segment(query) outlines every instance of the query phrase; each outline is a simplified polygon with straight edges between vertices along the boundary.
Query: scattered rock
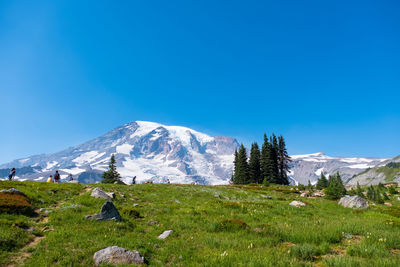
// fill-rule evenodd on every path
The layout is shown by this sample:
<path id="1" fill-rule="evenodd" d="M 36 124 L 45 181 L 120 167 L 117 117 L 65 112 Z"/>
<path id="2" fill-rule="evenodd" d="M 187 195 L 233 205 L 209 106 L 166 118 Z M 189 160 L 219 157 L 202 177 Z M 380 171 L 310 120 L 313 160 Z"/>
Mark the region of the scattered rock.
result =
<path id="1" fill-rule="evenodd" d="M 315 192 L 311 195 L 314 197 L 323 197 L 326 195 L 322 192 Z"/>
<path id="2" fill-rule="evenodd" d="M 299 195 L 302 197 L 311 197 L 312 196 L 310 192 L 303 192 Z"/>
<path id="3" fill-rule="evenodd" d="M 223 196 L 224 199 L 229 200 L 230 200 L 230 198 L 226 196 Z"/>
<path id="4" fill-rule="evenodd" d="M 116 246 L 112 246 L 98 251 L 94 254 L 93 259 L 95 263 L 96 267 L 97 266 L 101 264 L 133 264 L 140 265 L 144 264 L 144 257 L 137 251 L 132 251 Z"/>
<path id="5" fill-rule="evenodd" d="M 388 206 L 392 206 L 392 204 L 388 202 L 385 202 L 384 205 Z"/>
<path id="6" fill-rule="evenodd" d="M 262 193 L 261 197 L 268 199 L 272 199 L 272 196 L 263 195 Z"/>
<path id="7" fill-rule="evenodd" d="M 155 225 L 159 223 L 159 221 L 155 221 L 151 220 L 152 221 L 149 221 L 148 225 L 151 225 L 149 226 Z"/>
<path id="8" fill-rule="evenodd" d="M 220 196 L 221 195 L 217 194 L 212 195 L 217 198 L 220 198 Z"/>
<path id="9" fill-rule="evenodd" d="M 26 230 L 29 232 L 33 232 L 37 230 L 35 227 L 30 227 Z"/>
<path id="10" fill-rule="evenodd" d="M 398 198 L 396 199 L 400 201 L 400 197 L 396 197 Z"/>
<path id="11" fill-rule="evenodd" d="M 133 206 L 134 207 L 136 207 L 140 205 L 138 203 L 134 203 Z"/>
<path id="12" fill-rule="evenodd" d="M 168 230 L 164 231 L 161 235 L 158 236 L 159 239 L 165 239 L 171 235 L 174 231 L 172 230 Z"/>
<path id="13" fill-rule="evenodd" d="M 338 203 L 344 207 L 349 208 L 366 208 L 369 206 L 366 200 L 363 198 L 357 195 L 353 196 L 345 196 L 340 199 Z"/>
<path id="14" fill-rule="evenodd" d="M 92 190 L 91 196 L 96 198 L 111 199 L 115 198 L 115 193 L 111 192 L 113 193 L 107 193 L 100 189 L 101 188 L 96 187 L 96 188 Z"/>
<path id="15" fill-rule="evenodd" d="M 289 203 L 289 205 L 296 207 L 306 206 L 306 204 L 300 201 L 291 201 L 293 202 Z"/>
<path id="16" fill-rule="evenodd" d="M 121 217 L 117 209 L 111 201 L 106 201 L 103 205 L 101 209 L 101 213 L 100 214 L 86 215 L 85 217 L 86 219 L 103 220 L 119 220 L 122 218 Z"/>
<path id="17" fill-rule="evenodd" d="M 156 244 L 152 247 L 155 249 L 159 249 L 161 247 L 157 244 Z"/>
<path id="18" fill-rule="evenodd" d="M 348 233 L 344 233 L 343 236 L 345 239 L 351 239 L 354 237 L 352 235 Z"/>

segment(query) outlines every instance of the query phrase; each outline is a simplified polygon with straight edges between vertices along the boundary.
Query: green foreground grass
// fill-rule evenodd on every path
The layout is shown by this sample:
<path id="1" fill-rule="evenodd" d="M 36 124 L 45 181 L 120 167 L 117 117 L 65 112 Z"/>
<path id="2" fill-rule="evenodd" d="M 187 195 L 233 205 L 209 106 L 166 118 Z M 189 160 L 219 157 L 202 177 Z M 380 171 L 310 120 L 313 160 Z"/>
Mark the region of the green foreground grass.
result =
<path id="1" fill-rule="evenodd" d="M 150 266 L 347 266 L 400 266 L 400 203 L 394 195 L 390 201 L 394 206 L 375 205 L 365 210 L 354 210 L 341 207 L 336 202 L 320 198 L 301 198 L 299 194 L 286 188 L 251 186 L 215 186 L 150 184 L 129 186 L 111 185 L 50 184 L 35 182 L 0 182 L 0 189 L 15 187 L 27 195 L 35 209 L 44 208 L 49 211 L 47 216 L 42 213 L 35 217 L 0 212 L 0 266 L 11 264 L 29 266 L 93 266 L 93 253 L 103 248 L 114 245 L 141 252 Z M 86 221 L 83 215 L 98 213 L 105 200 L 92 198 L 89 189 L 97 186 L 108 192 L 115 192 L 117 196 L 113 201 L 123 217 L 122 221 Z M 162 231 L 172 229 L 176 232 L 165 240 L 156 239 Z M 293 199 L 307 203 L 306 207 L 293 207 L 288 205 Z M 27 247 L 37 236 L 44 236 L 37 245 Z M 33 232 L 26 231 L 27 227 L 36 227 Z M 150 226 L 149 221 L 160 222 Z M 220 199 L 213 195 L 220 194 Z"/>

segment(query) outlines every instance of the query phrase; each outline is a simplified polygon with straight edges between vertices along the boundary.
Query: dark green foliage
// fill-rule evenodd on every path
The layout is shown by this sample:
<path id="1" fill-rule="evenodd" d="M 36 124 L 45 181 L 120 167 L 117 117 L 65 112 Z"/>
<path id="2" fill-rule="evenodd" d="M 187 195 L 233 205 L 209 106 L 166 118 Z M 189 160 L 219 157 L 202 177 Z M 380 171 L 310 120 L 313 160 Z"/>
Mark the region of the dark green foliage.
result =
<path id="1" fill-rule="evenodd" d="M 247 160 L 247 154 L 246 149 L 242 143 L 241 145 L 238 152 L 236 154 L 235 152 L 234 172 L 234 184 L 248 184 L 249 182 L 249 168 Z"/>
<path id="2" fill-rule="evenodd" d="M 310 180 L 308 180 L 308 184 L 307 189 L 311 192 L 315 191 L 313 189 L 313 187 L 311 183 Z"/>
<path id="3" fill-rule="evenodd" d="M 102 178 L 103 176 L 102 183 L 111 183 L 118 182 L 120 179 L 120 174 L 117 172 L 116 167 L 116 163 L 115 159 L 114 154 L 112 154 L 109 165 L 109 169 L 103 173 Z"/>
<path id="4" fill-rule="evenodd" d="M 398 194 L 398 192 L 394 186 L 389 186 L 388 188 L 388 192 L 393 195 L 396 194 Z"/>
<path id="5" fill-rule="evenodd" d="M 367 194 L 367 198 L 371 201 L 373 201 L 379 204 L 383 204 L 384 202 L 384 197 L 381 192 L 378 185 L 375 189 L 372 185 L 369 188 L 368 186 Z M 385 193 L 386 197 L 388 196 Z"/>
<path id="6" fill-rule="evenodd" d="M 279 184 L 289 185 L 289 182 L 287 174 L 289 170 L 289 168 L 290 158 L 287 152 L 285 141 L 283 137 L 279 135 L 278 142 L 278 160 L 279 180 Z"/>
<path id="7" fill-rule="evenodd" d="M 361 187 L 357 181 L 357 187 L 356 194 L 361 197 L 364 197 L 363 191 Z"/>
<path id="8" fill-rule="evenodd" d="M 338 172 L 337 174 L 330 176 L 329 180 L 329 184 L 325 191 L 326 197 L 329 199 L 335 200 L 339 199 L 346 194 L 346 190 L 344 186 L 340 176 Z"/>
<path id="9" fill-rule="evenodd" d="M 326 188 L 328 185 L 328 181 L 323 173 L 321 171 L 321 175 L 317 182 L 316 187 L 316 188 L 320 190 Z"/>
<path id="10" fill-rule="evenodd" d="M 262 146 L 261 153 L 260 161 L 261 167 L 261 173 L 263 180 L 270 180 L 270 171 L 268 165 L 269 167 L 270 158 L 269 160 L 270 154 L 270 146 L 267 135 L 265 133 L 264 135 L 264 142 Z"/>
<path id="11" fill-rule="evenodd" d="M 261 170 L 260 159 L 260 151 L 257 143 L 253 143 L 251 147 L 249 163 L 249 179 L 251 183 L 261 184 L 262 182 Z"/>

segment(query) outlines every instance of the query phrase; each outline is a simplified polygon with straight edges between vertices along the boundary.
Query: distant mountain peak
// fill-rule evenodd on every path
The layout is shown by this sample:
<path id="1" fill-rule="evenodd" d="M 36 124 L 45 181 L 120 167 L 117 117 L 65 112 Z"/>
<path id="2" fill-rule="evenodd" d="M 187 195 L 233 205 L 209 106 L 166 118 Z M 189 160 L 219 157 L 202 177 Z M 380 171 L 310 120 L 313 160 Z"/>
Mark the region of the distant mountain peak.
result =
<path id="1" fill-rule="evenodd" d="M 160 182 L 168 179 L 172 182 L 180 183 L 227 184 L 233 172 L 233 155 L 238 143 L 233 137 L 212 137 L 208 135 L 183 126 L 170 126 L 148 121 L 134 121 L 119 127 L 99 137 L 77 146 L 72 147 L 54 154 L 33 156 L 28 158 L 14 161 L 0 166 L 0 168 L 32 166 L 36 166 L 35 171 L 20 178 L 41 181 L 57 169 L 60 170 L 63 179 L 70 173 L 78 177 L 82 182 L 95 182 L 101 180 L 100 175 L 107 167 L 111 154 L 115 154 L 117 162 L 117 169 L 127 183 L 136 175 L 138 182 L 149 180 Z"/>

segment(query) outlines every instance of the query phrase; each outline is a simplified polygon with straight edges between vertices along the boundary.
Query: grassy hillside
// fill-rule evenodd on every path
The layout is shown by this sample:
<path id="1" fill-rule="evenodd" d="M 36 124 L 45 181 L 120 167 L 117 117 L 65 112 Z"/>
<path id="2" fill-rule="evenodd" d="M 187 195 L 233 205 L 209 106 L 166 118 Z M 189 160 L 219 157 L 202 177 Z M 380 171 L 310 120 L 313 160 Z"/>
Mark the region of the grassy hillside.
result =
<path id="1" fill-rule="evenodd" d="M 177 265 L 182 266 L 323 266 L 400 266 L 400 203 L 395 196 L 390 196 L 393 206 L 375 205 L 366 210 L 355 210 L 343 208 L 332 201 L 319 198 L 301 198 L 297 192 L 288 188 L 249 186 L 218 186 L 170 185 L 151 184 L 130 186 L 114 185 L 51 184 L 31 182 L 0 182 L 0 189 L 15 187 L 27 195 L 32 206 L 27 205 L 16 214 L 12 211 L 5 212 L 1 202 L 5 200 L 0 197 L 0 266 L 93 266 L 93 253 L 103 248 L 115 245 L 140 252 L 151 266 Z M 83 215 L 98 213 L 105 200 L 90 198 L 90 190 L 98 185 L 107 192 L 115 192 L 117 196 L 113 201 L 123 217 L 122 221 L 87 221 Z M 162 231 L 172 229 L 176 232 L 165 240 L 156 239 Z M 293 199 L 305 202 L 308 206 L 296 208 L 288 205 Z M 35 210 L 38 215 L 32 214 L 29 209 Z"/>

